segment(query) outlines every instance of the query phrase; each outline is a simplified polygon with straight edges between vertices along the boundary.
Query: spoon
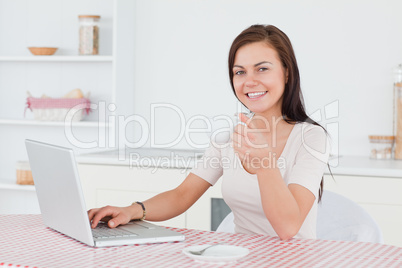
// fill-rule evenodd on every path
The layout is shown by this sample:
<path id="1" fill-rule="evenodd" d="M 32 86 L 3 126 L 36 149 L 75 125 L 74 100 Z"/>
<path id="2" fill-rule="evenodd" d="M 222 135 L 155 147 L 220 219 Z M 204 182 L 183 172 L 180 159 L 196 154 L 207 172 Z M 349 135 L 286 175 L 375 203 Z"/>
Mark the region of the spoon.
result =
<path id="1" fill-rule="evenodd" d="M 208 246 L 205 248 L 201 250 L 195 251 L 190 251 L 188 252 L 194 255 L 201 255 L 208 249 L 212 247 L 214 247 L 223 243 L 217 243 L 209 246 Z"/>

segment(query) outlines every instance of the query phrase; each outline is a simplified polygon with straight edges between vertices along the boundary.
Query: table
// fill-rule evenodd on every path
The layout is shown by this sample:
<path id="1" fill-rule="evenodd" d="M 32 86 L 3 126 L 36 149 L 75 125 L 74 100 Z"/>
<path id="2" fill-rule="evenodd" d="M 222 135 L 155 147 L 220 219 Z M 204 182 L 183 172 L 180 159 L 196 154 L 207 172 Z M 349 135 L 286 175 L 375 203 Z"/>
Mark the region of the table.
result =
<path id="1" fill-rule="evenodd" d="M 370 243 L 303 239 L 293 239 L 286 241 L 282 241 L 277 238 L 263 235 L 254 235 L 219 233 L 189 229 L 170 228 L 186 235 L 186 240 L 182 242 L 139 245 L 103 248 L 93 248 L 61 234 L 44 226 L 40 215 L 0 215 L 0 267 L 142 267 L 343 267 L 402 267 L 402 248 L 386 245 Z M 236 262 L 219 265 L 211 263 L 197 262 L 186 256 L 182 253 L 182 249 L 191 245 L 208 244 L 222 241 L 227 244 L 245 247 L 250 250 L 250 254 Z"/>

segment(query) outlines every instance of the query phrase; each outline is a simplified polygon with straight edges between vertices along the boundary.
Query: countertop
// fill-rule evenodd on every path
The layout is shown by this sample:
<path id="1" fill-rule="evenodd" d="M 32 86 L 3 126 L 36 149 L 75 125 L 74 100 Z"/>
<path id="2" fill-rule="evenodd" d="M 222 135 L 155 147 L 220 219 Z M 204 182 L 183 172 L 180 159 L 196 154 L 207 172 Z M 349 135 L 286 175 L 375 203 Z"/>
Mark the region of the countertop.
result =
<path id="1" fill-rule="evenodd" d="M 330 167 L 333 175 L 349 175 L 364 176 L 387 177 L 391 177 L 395 178 L 402 179 L 402 160 L 379 160 L 371 159 L 367 156 L 339 156 L 341 157 L 334 158 L 330 160 Z M 329 175 L 328 168 L 325 173 Z"/>
<path id="2" fill-rule="evenodd" d="M 196 160 L 202 157 L 204 150 L 180 149 L 170 149 L 148 148 L 135 148 L 137 149 L 127 148 L 119 151 L 119 149 L 87 154 L 82 154 L 77 156 L 76 159 L 79 164 L 94 164 L 115 165 L 130 166 L 153 167 L 176 168 L 192 168 Z"/>
<path id="3" fill-rule="evenodd" d="M 175 168 L 193 168 L 194 162 L 202 156 L 203 150 L 178 149 L 137 148 L 139 149 L 113 150 L 88 154 L 84 154 L 77 156 L 77 162 L 81 164 L 99 164 L 112 165 L 152 167 Z M 372 176 L 379 177 L 389 177 L 402 179 L 402 160 L 377 160 L 371 159 L 367 156 L 341 156 L 337 157 L 332 157 L 330 161 L 330 167 L 333 175 L 339 175 Z M 328 168 L 324 174 L 329 174 Z"/>

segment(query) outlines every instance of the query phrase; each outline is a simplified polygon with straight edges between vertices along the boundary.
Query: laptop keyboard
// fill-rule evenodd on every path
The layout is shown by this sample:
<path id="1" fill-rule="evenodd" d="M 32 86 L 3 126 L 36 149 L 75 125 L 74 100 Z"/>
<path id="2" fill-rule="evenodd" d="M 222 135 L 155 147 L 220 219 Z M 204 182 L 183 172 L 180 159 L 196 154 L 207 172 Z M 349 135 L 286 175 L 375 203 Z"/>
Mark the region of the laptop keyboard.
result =
<path id="1" fill-rule="evenodd" d="M 94 229 L 92 229 L 92 233 L 94 238 L 111 238 L 128 237 L 132 237 L 139 236 L 135 233 L 127 230 L 116 228 L 110 228 L 105 224 L 100 224 Z"/>

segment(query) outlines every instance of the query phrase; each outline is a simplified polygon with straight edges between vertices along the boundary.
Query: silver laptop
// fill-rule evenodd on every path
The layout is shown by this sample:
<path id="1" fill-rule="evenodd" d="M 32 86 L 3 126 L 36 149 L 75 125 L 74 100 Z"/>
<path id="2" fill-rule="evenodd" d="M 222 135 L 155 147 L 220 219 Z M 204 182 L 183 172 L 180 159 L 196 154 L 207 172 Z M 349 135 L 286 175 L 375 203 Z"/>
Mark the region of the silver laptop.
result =
<path id="1" fill-rule="evenodd" d="M 31 140 L 26 140 L 25 142 L 41 212 L 44 224 L 49 227 L 59 232 L 91 246 L 98 247 L 127 245 L 149 243 L 183 241 L 186 237 L 182 234 L 150 223 L 145 221 L 132 221 L 126 225 L 111 229 L 105 224 L 93 229 L 91 229 L 74 154 L 72 149 L 62 147 Z"/>

